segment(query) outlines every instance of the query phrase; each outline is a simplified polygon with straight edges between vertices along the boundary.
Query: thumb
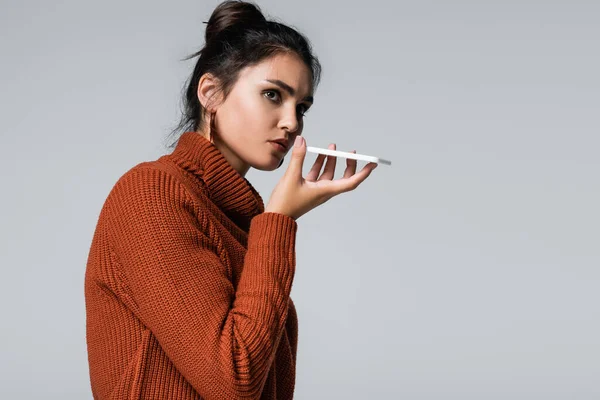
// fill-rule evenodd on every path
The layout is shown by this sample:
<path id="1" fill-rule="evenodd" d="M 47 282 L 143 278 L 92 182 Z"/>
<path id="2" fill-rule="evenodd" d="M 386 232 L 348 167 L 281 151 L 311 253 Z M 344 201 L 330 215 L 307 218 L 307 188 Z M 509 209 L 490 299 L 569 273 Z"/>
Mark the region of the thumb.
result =
<path id="1" fill-rule="evenodd" d="M 301 176 L 302 174 L 303 163 L 305 158 L 306 152 L 306 144 L 305 140 L 301 136 L 297 136 L 293 147 L 292 154 L 288 168 L 288 171 L 292 174 Z"/>

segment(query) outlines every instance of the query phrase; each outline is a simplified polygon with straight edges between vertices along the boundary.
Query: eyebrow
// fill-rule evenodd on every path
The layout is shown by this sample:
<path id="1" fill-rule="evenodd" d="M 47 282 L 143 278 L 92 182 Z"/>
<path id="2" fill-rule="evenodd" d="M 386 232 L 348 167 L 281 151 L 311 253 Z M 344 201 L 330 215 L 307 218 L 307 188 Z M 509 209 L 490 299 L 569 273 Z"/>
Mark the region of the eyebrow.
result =
<path id="1" fill-rule="evenodd" d="M 280 80 L 276 80 L 266 79 L 265 81 L 275 84 L 281 88 L 285 90 L 292 96 L 294 96 L 296 92 L 296 90 L 289 85 L 284 82 Z M 312 103 L 314 102 L 313 96 L 307 96 L 302 100 Z"/>

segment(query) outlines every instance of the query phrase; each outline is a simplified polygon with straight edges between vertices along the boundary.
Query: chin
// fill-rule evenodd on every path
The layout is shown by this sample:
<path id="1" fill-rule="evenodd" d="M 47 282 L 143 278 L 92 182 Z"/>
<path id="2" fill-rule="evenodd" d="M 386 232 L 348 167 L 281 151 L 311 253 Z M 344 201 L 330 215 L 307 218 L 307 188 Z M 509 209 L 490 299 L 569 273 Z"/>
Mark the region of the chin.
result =
<path id="1" fill-rule="evenodd" d="M 252 168 L 262 171 L 273 171 L 277 169 L 278 169 L 280 162 L 285 158 L 281 157 L 283 158 L 270 157 L 270 158 L 266 160 L 262 160 L 258 162 L 252 163 Z"/>

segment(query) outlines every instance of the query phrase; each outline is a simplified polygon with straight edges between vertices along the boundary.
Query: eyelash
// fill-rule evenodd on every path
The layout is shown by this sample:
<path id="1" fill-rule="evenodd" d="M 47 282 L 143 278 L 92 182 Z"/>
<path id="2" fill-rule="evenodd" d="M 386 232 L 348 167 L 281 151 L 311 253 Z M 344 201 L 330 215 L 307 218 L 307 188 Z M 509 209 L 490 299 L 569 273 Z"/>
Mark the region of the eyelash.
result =
<path id="1" fill-rule="evenodd" d="M 268 100 L 276 102 L 278 101 L 272 99 L 265 95 L 268 93 L 276 93 L 280 98 L 281 96 L 281 94 L 279 90 L 273 89 L 269 89 L 271 90 L 267 90 L 264 92 L 265 98 L 266 96 Z M 303 105 L 302 105 L 305 109 L 305 111 L 299 115 L 301 115 L 301 117 L 305 117 L 307 112 L 308 112 L 309 108 Z"/>

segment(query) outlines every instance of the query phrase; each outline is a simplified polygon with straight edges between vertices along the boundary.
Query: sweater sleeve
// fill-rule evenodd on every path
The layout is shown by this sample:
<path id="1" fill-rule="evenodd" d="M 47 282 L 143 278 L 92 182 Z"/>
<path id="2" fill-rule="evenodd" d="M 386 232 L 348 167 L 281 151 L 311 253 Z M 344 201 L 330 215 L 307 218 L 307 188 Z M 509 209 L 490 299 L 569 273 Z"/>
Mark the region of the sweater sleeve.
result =
<path id="1" fill-rule="evenodd" d="M 206 230 L 206 210 L 194 201 L 184 187 L 173 176 L 161 171 L 146 168 L 129 172 L 116 183 L 108 202 L 109 228 L 112 246 L 122 278 L 136 308 L 134 312 L 146 327 L 150 329 L 171 361 L 202 397 L 208 399 L 254 399 L 260 396 L 286 323 L 289 297 L 295 270 L 295 243 L 297 224 L 292 218 L 275 212 L 256 215 L 251 222 L 243 270 L 235 291 L 221 257 L 226 257 Z"/>

